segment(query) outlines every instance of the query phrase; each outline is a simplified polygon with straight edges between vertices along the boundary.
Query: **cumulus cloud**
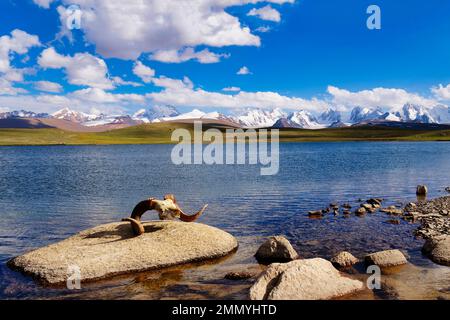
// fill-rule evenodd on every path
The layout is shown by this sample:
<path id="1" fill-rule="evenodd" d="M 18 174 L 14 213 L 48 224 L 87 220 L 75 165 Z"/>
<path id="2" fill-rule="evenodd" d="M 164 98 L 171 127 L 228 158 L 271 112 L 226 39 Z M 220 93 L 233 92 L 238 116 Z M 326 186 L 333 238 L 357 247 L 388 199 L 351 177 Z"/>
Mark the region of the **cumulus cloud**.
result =
<path id="1" fill-rule="evenodd" d="M 155 52 L 161 50 L 178 50 L 185 47 L 195 47 L 201 45 L 219 47 L 235 45 L 242 46 L 260 46 L 260 38 L 252 33 L 248 27 L 242 25 L 238 18 L 225 11 L 227 7 L 264 2 L 280 4 L 293 2 L 295 0 L 200 0 L 194 1 L 160 0 L 147 1 L 135 0 L 124 1 L 120 0 L 62 0 L 65 5 L 78 4 L 83 12 L 82 27 L 88 41 L 96 46 L 98 53 L 105 57 L 111 57 L 135 60 L 143 53 Z M 62 34 L 68 34 L 71 30 L 64 30 L 65 26 L 62 22 Z M 64 15 L 63 10 L 58 10 L 60 15 Z"/>
<path id="2" fill-rule="evenodd" d="M 23 81 L 23 75 L 29 71 L 28 69 L 19 69 L 12 67 L 11 62 L 15 54 L 23 55 L 28 53 L 30 48 L 41 45 L 38 37 L 18 29 L 14 29 L 10 35 L 4 35 L 0 37 L 0 94 L 5 95 L 13 95 L 25 92 L 25 90 L 21 88 L 16 88 L 14 85 L 15 82 Z"/>
<path id="3" fill-rule="evenodd" d="M 142 81 L 146 83 L 150 83 L 155 75 L 155 70 L 145 65 L 140 61 L 136 61 L 133 67 L 133 73 L 140 78 L 141 78 Z"/>
<path id="4" fill-rule="evenodd" d="M 266 6 L 258 9 L 254 8 L 249 11 L 247 15 L 250 16 L 256 16 L 261 19 L 264 20 L 276 22 L 280 22 L 281 20 L 281 16 L 279 12 L 275 9 L 274 9 L 269 5 Z"/>
<path id="5" fill-rule="evenodd" d="M 144 103 L 146 98 L 142 95 L 136 94 L 118 94 L 110 93 L 98 88 L 87 88 L 79 90 L 73 92 L 68 95 L 69 98 L 75 98 L 82 101 L 91 102 L 101 104 L 111 104 L 124 102 L 127 103 Z"/>
<path id="6" fill-rule="evenodd" d="M 250 69 L 249 71 L 248 67 L 244 66 L 242 67 L 238 70 L 236 74 L 239 75 L 247 75 L 251 74 Z"/>
<path id="7" fill-rule="evenodd" d="M 62 92 L 63 89 L 61 85 L 58 83 L 47 81 L 38 81 L 34 83 L 34 87 L 38 90 L 42 91 L 47 92 L 57 93 Z"/>
<path id="8" fill-rule="evenodd" d="M 149 57 L 153 60 L 168 63 L 178 63 L 185 62 L 191 60 L 196 60 L 201 63 L 206 64 L 215 63 L 219 62 L 221 58 L 226 58 L 230 56 L 226 54 L 220 54 L 214 53 L 206 49 L 197 52 L 192 48 L 188 47 L 181 50 L 167 50 L 157 51 Z"/>
<path id="9" fill-rule="evenodd" d="M 49 8 L 51 3 L 55 1 L 53 0 L 33 0 L 34 3 L 43 8 L 47 9 Z"/>
<path id="10" fill-rule="evenodd" d="M 418 94 L 408 92 L 404 89 L 390 88 L 376 88 L 369 90 L 365 90 L 354 92 L 345 89 L 341 89 L 333 86 L 328 86 L 327 92 L 332 96 L 331 102 L 336 105 L 346 108 L 351 108 L 355 106 L 360 106 L 373 108 L 374 107 L 383 107 L 395 111 L 401 109 L 405 103 L 411 103 L 421 105 L 427 108 L 433 107 L 439 104 L 435 99 L 424 97 Z"/>
<path id="11" fill-rule="evenodd" d="M 446 86 L 443 86 L 441 83 L 440 85 L 431 89 L 432 91 L 435 95 L 437 99 L 446 101 L 450 101 L 450 84 Z"/>
<path id="12" fill-rule="evenodd" d="M 235 87 L 233 86 L 231 87 L 227 87 L 222 89 L 222 91 L 229 92 L 239 92 L 241 89 L 239 87 Z"/>
<path id="13" fill-rule="evenodd" d="M 234 109 L 243 108 L 265 108 L 269 109 L 276 108 L 281 108 L 298 110 L 301 109 L 315 111 L 326 110 L 328 104 L 324 101 L 314 98 L 309 100 L 296 97 L 290 97 L 281 95 L 275 92 L 249 92 L 241 91 L 236 94 L 227 94 L 207 91 L 199 88 L 195 89 L 191 81 L 187 79 L 180 80 L 165 78 L 165 81 L 158 84 L 164 88 L 162 91 L 148 94 L 146 96 L 151 99 L 154 103 L 164 105 L 170 105 L 178 107 L 185 107 L 230 108 Z"/>
<path id="14" fill-rule="evenodd" d="M 51 47 L 44 50 L 38 59 L 39 65 L 44 68 L 64 69 L 67 75 L 67 79 L 70 84 L 93 87 L 103 89 L 113 89 L 114 87 L 113 82 L 109 79 L 107 66 L 105 61 L 88 53 L 78 53 L 73 56 L 65 56 L 57 53 L 53 47 Z"/>

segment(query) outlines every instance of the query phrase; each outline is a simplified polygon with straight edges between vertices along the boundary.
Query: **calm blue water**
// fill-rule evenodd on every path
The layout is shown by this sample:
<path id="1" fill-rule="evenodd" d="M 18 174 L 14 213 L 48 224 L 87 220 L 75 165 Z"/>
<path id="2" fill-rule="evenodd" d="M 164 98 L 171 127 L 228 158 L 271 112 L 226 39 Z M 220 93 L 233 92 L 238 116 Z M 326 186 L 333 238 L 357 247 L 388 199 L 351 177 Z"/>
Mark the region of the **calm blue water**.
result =
<path id="1" fill-rule="evenodd" d="M 170 160 L 171 145 L 83 146 L 0 147 L 0 298 L 49 297 L 63 295 L 62 291 L 41 288 L 29 280 L 4 266 L 7 260 L 28 250 L 55 242 L 84 229 L 103 223 L 117 221 L 128 215 L 137 202 L 151 196 L 161 197 L 166 193 L 174 193 L 185 212 L 192 212 L 208 202 L 209 207 L 200 221 L 226 230 L 239 238 L 241 252 L 261 242 L 262 236 L 285 234 L 304 257 L 321 256 L 329 258 L 335 252 L 344 249 L 360 254 L 380 249 L 404 248 L 418 264 L 422 259 L 419 252 L 422 241 L 413 239 L 412 232 L 417 226 L 403 222 L 399 225 L 386 224 L 388 217 L 381 213 L 360 218 L 354 217 L 348 218 L 329 216 L 320 220 L 308 219 L 307 210 L 322 209 L 331 202 L 355 202 L 360 198 L 378 197 L 385 198 L 387 203 L 406 202 L 415 199 L 415 185 L 428 184 L 432 196 L 445 195 L 443 188 L 450 185 L 450 143 L 436 142 L 347 142 L 343 143 L 293 143 L 280 145 L 280 172 L 274 176 L 260 176 L 258 165 L 223 165 L 219 166 L 197 165 L 174 166 Z M 251 262 L 251 258 L 241 254 L 241 261 Z M 157 217 L 155 213 L 146 213 L 145 218 Z"/>

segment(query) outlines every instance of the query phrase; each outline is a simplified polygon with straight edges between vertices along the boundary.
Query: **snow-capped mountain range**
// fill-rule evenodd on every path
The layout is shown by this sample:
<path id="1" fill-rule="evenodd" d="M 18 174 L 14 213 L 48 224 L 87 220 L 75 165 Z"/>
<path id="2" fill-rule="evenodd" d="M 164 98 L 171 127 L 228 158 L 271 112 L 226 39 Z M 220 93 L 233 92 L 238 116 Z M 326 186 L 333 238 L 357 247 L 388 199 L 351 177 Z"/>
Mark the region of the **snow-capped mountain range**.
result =
<path id="1" fill-rule="evenodd" d="M 375 121 L 379 122 L 388 121 L 422 123 L 450 123 L 449 107 L 439 106 L 430 109 L 419 105 L 407 103 L 400 110 L 387 112 L 380 108 L 365 108 L 356 106 L 349 112 L 344 113 L 332 108 L 320 114 L 316 115 L 304 110 L 292 112 L 286 112 L 278 108 L 272 110 L 254 109 L 246 109 L 231 115 L 227 115 L 217 112 L 206 112 L 196 109 L 186 113 L 180 113 L 176 108 L 169 106 L 155 106 L 137 111 L 132 115 L 119 115 L 89 114 L 73 110 L 68 108 L 64 108 L 52 114 L 38 113 L 24 110 L 0 113 L 0 119 L 21 118 L 55 118 L 77 123 L 86 126 L 97 126 L 110 124 L 135 125 L 145 123 L 198 119 L 221 120 L 246 128 L 274 127 L 279 128 L 284 128 L 288 127 L 297 128 L 315 129 L 329 127 L 340 127 L 347 126 Z"/>

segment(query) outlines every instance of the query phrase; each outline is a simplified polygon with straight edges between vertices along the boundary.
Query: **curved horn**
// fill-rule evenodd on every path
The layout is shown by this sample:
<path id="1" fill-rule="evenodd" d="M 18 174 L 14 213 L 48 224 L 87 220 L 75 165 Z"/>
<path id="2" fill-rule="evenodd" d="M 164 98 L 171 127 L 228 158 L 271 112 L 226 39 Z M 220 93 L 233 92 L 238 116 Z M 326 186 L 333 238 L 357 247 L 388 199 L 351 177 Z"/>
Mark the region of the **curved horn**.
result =
<path id="1" fill-rule="evenodd" d="M 141 222 L 132 218 L 123 218 L 122 221 L 129 221 L 131 224 L 133 232 L 136 236 L 143 234 L 145 231 L 144 227 Z"/>
<path id="2" fill-rule="evenodd" d="M 138 203 L 133 210 L 131 216 L 131 218 L 136 220 L 139 221 L 140 221 L 141 217 L 146 211 L 151 210 L 153 209 L 153 205 L 152 202 L 153 198 L 149 198 L 151 199 L 144 200 Z"/>
<path id="3" fill-rule="evenodd" d="M 179 210 L 180 216 L 180 220 L 184 222 L 192 222 L 198 219 L 202 214 L 207 207 L 209 205 L 207 204 L 205 205 L 204 205 L 202 209 L 193 215 L 186 215 L 180 208 Z"/>

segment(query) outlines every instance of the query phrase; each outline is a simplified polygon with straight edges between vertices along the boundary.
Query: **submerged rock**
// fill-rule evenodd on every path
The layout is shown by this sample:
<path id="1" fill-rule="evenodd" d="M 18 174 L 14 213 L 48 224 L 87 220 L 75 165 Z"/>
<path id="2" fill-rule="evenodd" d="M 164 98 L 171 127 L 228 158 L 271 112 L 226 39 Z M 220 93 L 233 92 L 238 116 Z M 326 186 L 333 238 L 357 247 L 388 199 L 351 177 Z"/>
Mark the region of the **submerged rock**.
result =
<path id="1" fill-rule="evenodd" d="M 338 267 L 343 268 L 349 267 L 359 262 L 360 261 L 349 252 L 345 251 L 342 251 L 336 255 L 330 260 L 334 266 Z"/>
<path id="2" fill-rule="evenodd" d="M 297 260 L 283 264 L 276 263 L 271 265 L 256 281 L 250 289 L 250 299 L 255 300 L 322 300 L 336 298 L 362 290 L 364 286 L 363 282 L 342 276 L 338 270 L 334 268 L 330 262 L 321 258 L 315 258 L 313 259 Z"/>
<path id="3" fill-rule="evenodd" d="M 428 191 L 428 190 L 427 186 L 423 185 L 418 185 L 416 189 L 416 194 L 420 196 L 422 196 L 427 195 Z"/>
<path id="4" fill-rule="evenodd" d="M 430 258 L 434 262 L 443 265 L 450 266 L 450 235 L 442 235 L 431 238 L 427 239 L 421 251 Z"/>
<path id="5" fill-rule="evenodd" d="M 235 272 L 230 272 L 226 274 L 224 278 L 228 280 L 244 280 L 252 278 L 256 276 L 256 273 L 252 272 L 244 271 L 237 271 Z"/>
<path id="6" fill-rule="evenodd" d="M 363 207 L 359 207 L 361 208 L 358 208 L 355 212 L 356 215 L 361 216 L 365 214 L 366 214 L 367 210 Z"/>
<path id="7" fill-rule="evenodd" d="M 256 252 L 255 257 L 258 261 L 269 262 L 284 262 L 293 260 L 298 258 L 298 254 L 287 239 L 282 236 L 272 236 L 264 242 Z"/>
<path id="8" fill-rule="evenodd" d="M 67 281 L 69 266 L 75 266 L 79 268 L 82 281 L 104 278 L 113 275 L 156 269 L 190 262 L 207 260 L 224 256 L 237 248 L 238 244 L 236 239 L 228 233 L 217 228 L 197 223 L 188 223 L 173 221 L 151 221 L 143 223 L 145 234 L 135 238 L 128 222 L 113 223 L 101 225 L 81 232 L 65 240 L 27 253 L 8 261 L 9 266 L 31 275 L 49 284 L 61 284 Z"/>
<path id="9" fill-rule="evenodd" d="M 387 250 L 374 253 L 368 255 L 364 258 L 368 264 L 374 264 L 380 267 L 390 267 L 405 264 L 408 262 L 405 256 L 401 251 L 397 249 L 392 250 Z"/>

